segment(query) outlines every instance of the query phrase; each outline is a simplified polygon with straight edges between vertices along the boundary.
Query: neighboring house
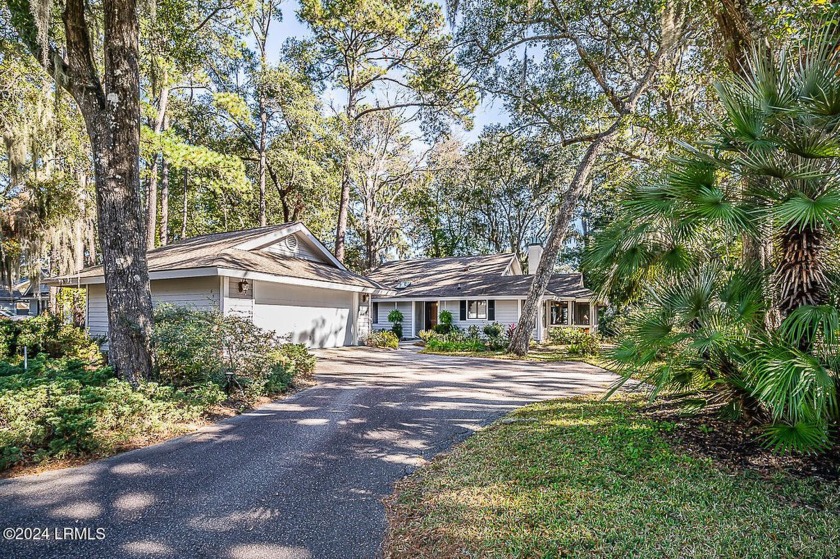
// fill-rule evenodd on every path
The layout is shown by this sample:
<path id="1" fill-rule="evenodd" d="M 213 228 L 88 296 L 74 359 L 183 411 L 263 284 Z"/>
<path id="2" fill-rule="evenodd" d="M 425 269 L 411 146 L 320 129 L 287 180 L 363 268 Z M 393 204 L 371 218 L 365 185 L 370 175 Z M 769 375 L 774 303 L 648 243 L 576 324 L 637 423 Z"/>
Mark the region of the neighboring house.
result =
<path id="1" fill-rule="evenodd" d="M 24 278 L 12 287 L 11 291 L 5 288 L 0 288 L 0 307 L 3 313 L 9 316 L 36 316 L 49 306 L 49 286 L 44 283 L 35 284 Z"/>
<path id="2" fill-rule="evenodd" d="M 369 332 L 369 297 L 390 295 L 394 292 L 346 269 L 302 223 L 290 223 L 268 227 L 193 237 L 147 252 L 153 304 L 165 303 L 246 316 L 258 326 L 289 337 L 290 341 L 320 348 L 355 345 Z M 71 276 L 53 279 L 49 283 L 62 287 L 84 287 L 87 291 L 86 325 L 92 336 L 107 336 L 108 325 L 103 270 L 97 266 Z"/>
<path id="3" fill-rule="evenodd" d="M 392 325 L 387 319 L 390 312 L 396 308 L 404 314 L 403 328 L 405 337 L 416 337 L 420 331 L 434 328 L 442 311 L 451 311 L 454 325 L 465 329 L 472 325 L 483 326 L 496 322 L 506 327 L 517 323 L 533 279 L 532 275 L 524 275 L 515 254 L 495 254 L 486 256 L 452 257 L 393 261 L 384 264 L 367 274 L 371 279 L 394 290 L 395 294 L 373 296 L 372 325 L 373 329 L 389 329 Z M 540 300 L 540 310 L 534 334 L 536 340 L 541 341 L 546 338 L 548 329 L 557 326 L 570 326 L 594 330 L 598 320 L 597 300 L 593 292 L 584 288 L 581 273 L 553 274 L 546 291 Z M 532 244 L 528 248 L 529 269 L 535 270 L 542 256 L 542 245 Z"/>

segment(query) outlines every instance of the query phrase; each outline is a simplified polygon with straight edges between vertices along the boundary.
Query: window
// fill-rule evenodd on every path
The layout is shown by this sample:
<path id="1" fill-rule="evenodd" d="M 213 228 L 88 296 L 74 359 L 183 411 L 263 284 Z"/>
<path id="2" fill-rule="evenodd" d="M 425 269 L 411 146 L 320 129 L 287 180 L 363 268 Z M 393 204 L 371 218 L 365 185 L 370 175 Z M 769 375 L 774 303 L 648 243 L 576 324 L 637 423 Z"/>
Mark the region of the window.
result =
<path id="1" fill-rule="evenodd" d="M 590 325 L 590 316 L 589 318 L 590 311 L 589 302 L 575 302 L 575 314 L 576 324 L 581 325 Z"/>
<path id="2" fill-rule="evenodd" d="M 555 326 L 568 324 L 568 304 L 564 302 L 552 301 L 550 305 L 550 325 Z"/>
<path id="3" fill-rule="evenodd" d="M 487 319 L 487 300 L 477 300 L 475 301 L 468 301 L 468 307 L 467 318 L 473 320 L 483 319 Z"/>
<path id="4" fill-rule="evenodd" d="M 373 302 L 372 305 L 372 323 L 374 324 L 378 324 L 379 322 L 379 303 L 377 302 Z"/>

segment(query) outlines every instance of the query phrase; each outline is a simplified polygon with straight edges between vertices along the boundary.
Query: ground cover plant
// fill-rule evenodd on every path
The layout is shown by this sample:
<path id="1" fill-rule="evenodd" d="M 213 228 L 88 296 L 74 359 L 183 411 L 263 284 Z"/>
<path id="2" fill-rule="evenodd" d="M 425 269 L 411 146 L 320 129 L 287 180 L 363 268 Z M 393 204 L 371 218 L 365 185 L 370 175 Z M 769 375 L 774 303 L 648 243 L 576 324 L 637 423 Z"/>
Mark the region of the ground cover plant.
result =
<path id="1" fill-rule="evenodd" d="M 115 375 L 112 368 L 104 366 L 97 340 L 91 340 L 84 331 L 48 315 L 20 322 L 0 321 L 6 354 L 0 362 L 0 471 L 45 466 L 110 455 L 121 450 L 139 447 L 190 431 L 216 415 L 230 415 L 254 405 L 262 398 L 282 393 L 314 373 L 315 358 L 302 344 L 289 344 L 272 333 L 261 330 L 242 318 L 182 308 L 161 306 L 157 311 L 154 331 L 156 368 L 153 380 L 140 382 L 136 387 Z M 26 362 L 16 349 L 24 343 L 33 353 Z"/>
<path id="2" fill-rule="evenodd" d="M 396 485 L 396 492 L 387 504 L 390 529 L 385 555 L 390 558 L 529 557 L 758 557 L 819 558 L 835 556 L 840 535 L 840 488 L 835 481 L 789 475 L 783 471 L 760 474 L 755 471 L 720 467 L 707 456 L 690 455 L 669 439 L 676 430 L 674 422 L 657 420 L 641 412 L 646 404 L 642 398 L 602 401 L 598 398 L 587 397 L 539 403 L 519 410 L 481 432 Z"/>
<path id="3" fill-rule="evenodd" d="M 365 345 L 369 347 L 380 348 L 397 349 L 399 345 L 399 338 L 391 331 L 381 330 L 383 331 L 375 331 L 370 333 L 364 340 Z"/>

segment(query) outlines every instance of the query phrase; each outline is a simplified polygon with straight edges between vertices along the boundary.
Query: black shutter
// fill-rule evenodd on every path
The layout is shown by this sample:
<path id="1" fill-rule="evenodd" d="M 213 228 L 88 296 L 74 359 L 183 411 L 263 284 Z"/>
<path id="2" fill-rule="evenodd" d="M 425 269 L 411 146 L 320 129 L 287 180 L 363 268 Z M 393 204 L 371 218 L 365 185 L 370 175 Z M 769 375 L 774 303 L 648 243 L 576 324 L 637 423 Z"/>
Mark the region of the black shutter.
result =
<path id="1" fill-rule="evenodd" d="M 465 300 L 461 300 L 460 303 L 460 321 L 466 321 L 467 317 L 467 301 Z"/>
<path id="2" fill-rule="evenodd" d="M 488 320 L 491 321 L 495 321 L 495 300 L 488 300 Z"/>

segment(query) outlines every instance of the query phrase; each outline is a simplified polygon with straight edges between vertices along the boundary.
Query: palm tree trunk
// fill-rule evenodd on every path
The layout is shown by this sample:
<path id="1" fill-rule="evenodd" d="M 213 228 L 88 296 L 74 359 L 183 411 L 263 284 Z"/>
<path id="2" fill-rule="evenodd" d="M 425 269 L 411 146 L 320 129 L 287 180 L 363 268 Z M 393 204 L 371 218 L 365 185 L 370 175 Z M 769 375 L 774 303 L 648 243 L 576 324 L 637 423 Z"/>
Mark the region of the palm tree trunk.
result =
<path id="1" fill-rule="evenodd" d="M 791 227 L 781 233 L 780 243 L 781 247 L 779 263 L 776 268 L 774 276 L 779 296 L 778 306 L 782 319 L 802 306 L 807 305 L 815 306 L 826 304 L 829 299 L 828 280 L 826 276 L 823 256 L 824 246 L 824 231 L 811 227 L 799 228 Z M 799 341 L 799 348 L 807 352 L 813 344 L 815 333 L 807 333 Z"/>

